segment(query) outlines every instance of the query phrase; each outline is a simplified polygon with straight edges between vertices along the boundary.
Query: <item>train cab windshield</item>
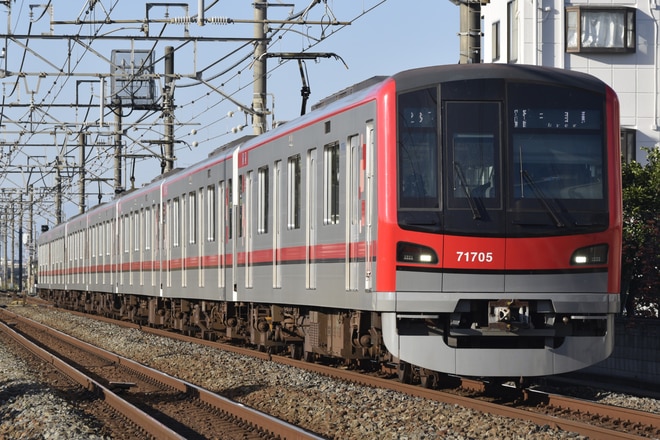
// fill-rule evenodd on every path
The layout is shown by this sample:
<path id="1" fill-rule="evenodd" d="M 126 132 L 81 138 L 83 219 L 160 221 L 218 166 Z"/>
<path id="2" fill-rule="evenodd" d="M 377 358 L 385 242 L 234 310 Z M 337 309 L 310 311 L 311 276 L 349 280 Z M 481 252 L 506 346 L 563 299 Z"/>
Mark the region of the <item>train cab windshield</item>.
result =
<path id="1" fill-rule="evenodd" d="M 398 94 L 398 223 L 404 229 L 446 233 L 520 237 L 537 235 L 572 234 L 605 229 L 608 223 L 605 172 L 604 98 L 602 94 L 554 85 L 518 82 L 491 84 L 483 80 L 452 82 Z"/>

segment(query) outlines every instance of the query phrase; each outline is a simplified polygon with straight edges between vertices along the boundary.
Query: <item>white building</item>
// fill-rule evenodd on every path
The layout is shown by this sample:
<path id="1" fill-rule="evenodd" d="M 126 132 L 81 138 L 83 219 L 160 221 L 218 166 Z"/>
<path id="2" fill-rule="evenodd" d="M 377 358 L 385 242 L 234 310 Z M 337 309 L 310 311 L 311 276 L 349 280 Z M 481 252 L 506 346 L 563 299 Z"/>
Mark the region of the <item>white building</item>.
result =
<path id="1" fill-rule="evenodd" d="M 551 66 L 589 73 L 603 80 L 617 92 L 620 102 L 622 137 L 622 152 L 628 161 L 634 159 L 644 163 L 646 156 L 641 147 L 660 147 L 660 42 L 659 37 L 660 15 L 660 0 L 629 1 L 555 0 L 493 0 L 489 2 L 481 0 L 481 25 L 483 34 L 482 59 L 484 63 L 518 63 Z"/>

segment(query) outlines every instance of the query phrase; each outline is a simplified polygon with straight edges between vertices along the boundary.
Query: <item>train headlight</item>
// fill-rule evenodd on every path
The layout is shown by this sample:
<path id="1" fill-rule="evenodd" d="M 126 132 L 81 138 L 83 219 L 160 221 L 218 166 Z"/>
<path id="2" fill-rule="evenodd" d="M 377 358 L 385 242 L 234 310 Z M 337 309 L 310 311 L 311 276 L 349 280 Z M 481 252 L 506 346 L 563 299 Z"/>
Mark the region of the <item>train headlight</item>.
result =
<path id="1" fill-rule="evenodd" d="M 571 257 L 570 264 L 573 265 L 595 265 L 606 264 L 608 260 L 608 244 L 600 244 L 582 248 L 576 250 Z"/>
<path id="2" fill-rule="evenodd" d="M 432 248 L 408 242 L 399 242 L 397 245 L 397 261 L 405 263 L 432 264 L 437 264 L 438 260 L 437 254 Z"/>

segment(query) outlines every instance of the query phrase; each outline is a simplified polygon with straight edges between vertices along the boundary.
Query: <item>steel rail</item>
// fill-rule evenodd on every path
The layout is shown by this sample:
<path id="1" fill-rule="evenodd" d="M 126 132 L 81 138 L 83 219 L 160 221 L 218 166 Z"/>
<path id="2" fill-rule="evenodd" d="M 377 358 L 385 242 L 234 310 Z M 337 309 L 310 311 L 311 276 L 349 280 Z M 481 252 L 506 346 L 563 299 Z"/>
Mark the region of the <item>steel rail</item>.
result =
<path id="1" fill-rule="evenodd" d="M 636 435 L 620 431 L 614 431 L 583 422 L 558 418 L 558 417 L 497 404 L 438 390 L 428 389 L 415 385 L 411 385 L 377 377 L 357 374 L 353 371 L 339 369 L 329 366 L 301 361 L 222 343 L 217 341 L 210 341 L 198 338 L 149 327 L 143 327 L 133 323 L 118 321 L 110 318 L 73 311 L 65 310 L 76 315 L 132 328 L 138 328 L 148 333 L 179 340 L 208 346 L 234 352 L 261 359 L 268 360 L 318 373 L 327 376 L 363 385 L 389 389 L 405 393 L 414 396 L 450 404 L 457 404 L 474 410 L 516 419 L 530 421 L 541 426 L 545 425 L 566 431 L 576 432 L 582 435 L 605 440 L 630 439 L 636 439 L 645 438 Z M 619 416 L 611 418 L 626 421 L 633 419 L 634 410 L 617 407 L 610 407 L 613 413 L 620 412 Z M 460 378 L 465 383 L 467 387 L 476 391 L 483 391 L 485 386 L 483 382 Z M 564 398 L 563 405 L 568 405 L 569 398 Z M 560 405 L 557 399 L 562 396 L 555 396 L 555 405 Z M 651 418 L 660 419 L 658 415 L 650 414 Z M 626 417 L 621 417 L 626 414 L 631 414 Z"/>
<path id="2" fill-rule="evenodd" d="M 152 417 L 119 396 L 90 377 L 70 365 L 60 358 L 48 352 L 30 341 L 16 332 L 3 322 L 0 321 L 0 330 L 2 330 L 18 343 L 40 358 L 54 367 L 89 391 L 98 394 L 113 408 L 137 426 L 141 427 L 150 435 L 154 438 L 159 439 L 185 440 L 185 438 L 179 435 L 156 420 Z"/>
<path id="3" fill-rule="evenodd" d="M 5 314 L 11 316 L 14 320 L 26 323 L 35 327 L 44 332 L 55 336 L 74 346 L 92 353 L 108 361 L 130 369 L 180 392 L 189 394 L 227 414 L 231 415 L 240 420 L 250 423 L 254 420 L 258 420 L 258 428 L 284 439 L 303 440 L 321 440 L 322 438 L 308 431 L 265 413 L 236 402 L 207 390 L 134 361 L 90 344 L 40 323 L 7 310 L 1 310 Z M 164 437 L 156 436 L 156 438 L 183 438 L 181 437 Z"/>
<path id="4" fill-rule="evenodd" d="M 243 354 L 251 357 L 275 362 L 318 373 L 330 377 L 368 386 L 383 388 L 405 393 L 412 396 L 419 397 L 452 405 L 456 404 L 474 410 L 535 423 L 541 426 L 545 425 L 566 431 L 574 432 L 594 438 L 609 440 L 646 438 L 620 431 L 615 431 L 578 421 L 570 420 L 522 409 L 497 404 L 438 390 L 428 389 L 420 386 L 405 384 L 387 379 L 360 374 L 350 370 L 343 370 L 329 366 L 302 361 L 223 343 L 216 341 L 211 341 L 155 328 L 143 326 L 133 323 L 65 309 L 61 309 L 62 311 L 128 328 L 135 328 L 151 334 Z M 612 413 L 620 415 L 611 417 L 613 419 L 619 419 L 623 422 L 632 421 L 635 410 L 610 406 Z M 486 388 L 482 381 L 459 378 L 467 387 L 476 391 L 482 391 Z M 644 417 L 648 414 L 652 420 L 659 420 L 660 416 L 649 413 L 643 413 L 644 425 L 649 425 L 649 419 Z M 556 395 L 554 402 L 555 406 L 561 406 L 559 399 L 563 396 Z M 571 398 L 563 397 L 563 405 L 567 407 Z M 591 415 L 600 414 L 608 417 L 610 416 L 593 411 Z M 607 407 L 596 402 L 596 406 Z M 652 427 L 659 426 L 652 421 Z"/>

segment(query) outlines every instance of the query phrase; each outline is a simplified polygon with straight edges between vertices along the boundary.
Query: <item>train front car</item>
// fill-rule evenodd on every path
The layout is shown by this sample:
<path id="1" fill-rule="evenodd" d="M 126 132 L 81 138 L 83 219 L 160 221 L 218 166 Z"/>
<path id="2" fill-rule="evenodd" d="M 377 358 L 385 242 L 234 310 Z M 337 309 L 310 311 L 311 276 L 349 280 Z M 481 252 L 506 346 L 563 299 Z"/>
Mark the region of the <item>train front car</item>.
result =
<path id="1" fill-rule="evenodd" d="M 376 290 L 383 303 L 391 302 L 393 311 L 382 313 L 383 339 L 388 349 L 399 359 L 402 379 L 407 379 L 412 365 L 419 367 L 423 380 L 430 371 L 494 377 L 526 377 L 556 374 L 580 369 L 605 359 L 613 349 L 613 319 L 619 308 L 621 237 L 621 193 L 618 101 L 613 91 L 600 81 L 584 74 L 526 66 L 496 65 L 469 65 L 419 69 L 395 75 L 396 106 L 385 119 L 396 125 L 396 139 L 385 139 L 386 157 L 396 157 L 396 162 L 381 161 L 379 172 L 394 177 L 379 186 L 379 199 L 398 202 L 379 204 L 378 245 L 378 274 Z"/>

